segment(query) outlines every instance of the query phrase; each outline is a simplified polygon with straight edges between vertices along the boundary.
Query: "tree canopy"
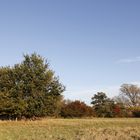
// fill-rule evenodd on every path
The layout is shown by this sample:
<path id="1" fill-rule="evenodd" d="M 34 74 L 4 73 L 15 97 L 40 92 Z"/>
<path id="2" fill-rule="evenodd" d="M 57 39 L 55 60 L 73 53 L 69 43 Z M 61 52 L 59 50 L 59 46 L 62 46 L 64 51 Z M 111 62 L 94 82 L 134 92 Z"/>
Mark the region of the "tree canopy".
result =
<path id="1" fill-rule="evenodd" d="M 12 67 L 1 67 L 0 70 L 0 116 L 9 117 L 16 118 L 14 117 L 19 117 L 19 118 L 23 116 L 26 117 L 30 117 L 37 116 L 37 117 L 49 115 L 58 115 L 59 113 L 60 103 L 62 99 L 62 93 L 65 89 L 65 87 L 59 82 L 59 78 L 55 76 L 53 71 L 49 68 L 49 65 L 47 61 L 39 55 L 35 53 L 31 55 L 24 55 L 24 59 L 21 63 L 17 64 Z"/>

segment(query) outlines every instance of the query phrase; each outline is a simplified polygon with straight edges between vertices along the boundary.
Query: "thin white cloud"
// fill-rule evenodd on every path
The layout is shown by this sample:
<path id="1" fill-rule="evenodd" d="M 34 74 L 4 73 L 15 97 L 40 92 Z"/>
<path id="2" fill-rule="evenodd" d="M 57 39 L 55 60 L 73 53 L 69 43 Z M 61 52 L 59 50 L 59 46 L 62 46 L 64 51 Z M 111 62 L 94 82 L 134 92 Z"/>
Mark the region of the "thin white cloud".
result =
<path id="1" fill-rule="evenodd" d="M 116 62 L 118 63 L 131 63 L 140 62 L 140 56 L 137 57 L 128 59 L 121 59 Z"/>

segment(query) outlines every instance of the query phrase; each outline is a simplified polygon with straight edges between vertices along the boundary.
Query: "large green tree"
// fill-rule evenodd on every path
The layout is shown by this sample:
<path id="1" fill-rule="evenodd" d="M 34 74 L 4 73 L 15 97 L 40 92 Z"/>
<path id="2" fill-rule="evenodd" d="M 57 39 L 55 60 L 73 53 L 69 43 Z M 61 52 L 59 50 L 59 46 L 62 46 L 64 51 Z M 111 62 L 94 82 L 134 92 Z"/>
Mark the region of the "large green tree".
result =
<path id="1" fill-rule="evenodd" d="M 35 117 L 33 116 L 39 117 L 48 115 L 51 116 L 55 116 L 59 115 L 61 104 L 62 97 L 62 93 L 65 89 L 63 85 L 59 82 L 59 79 L 55 76 L 53 71 L 49 68 L 49 65 L 47 61 L 39 55 L 35 54 L 29 55 L 24 55 L 24 60 L 19 64 L 17 64 L 13 67 L 4 67 L 0 68 L 0 115 L 3 115 L 11 117 L 19 117 L 21 118 L 22 116 L 27 117 Z"/>

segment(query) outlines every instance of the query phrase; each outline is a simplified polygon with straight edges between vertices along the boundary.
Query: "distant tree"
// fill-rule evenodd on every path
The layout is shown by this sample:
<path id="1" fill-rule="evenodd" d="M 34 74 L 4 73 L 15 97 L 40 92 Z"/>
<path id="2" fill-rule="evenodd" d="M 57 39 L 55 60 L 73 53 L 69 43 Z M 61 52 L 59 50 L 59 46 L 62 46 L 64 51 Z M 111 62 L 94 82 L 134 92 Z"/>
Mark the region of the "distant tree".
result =
<path id="1" fill-rule="evenodd" d="M 98 92 L 98 93 L 93 96 L 95 97 L 92 97 L 92 101 L 91 104 L 94 105 L 100 105 L 101 103 L 101 105 L 108 101 L 108 99 L 105 93 L 101 92 Z"/>
<path id="2" fill-rule="evenodd" d="M 121 93 L 120 97 L 121 101 L 122 102 L 127 106 L 131 107 L 135 107 L 140 106 L 140 87 L 136 86 L 138 85 L 128 84 L 123 84 L 120 89 Z"/>
<path id="3" fill-rule="evenodd" d="M 114 117 L 114 109 L 115 105 L 114 101 L 108 98 L 105 93 L 101 92 L 99 92 L 92 97 L 92 101 L 91 104 L 93 105 L 93 109 L 94 109 L 97 116 L 98 117 Z"/>
<path id="4" fill-rule="evenodd" d="M 93 111 L 91 107 L 87 105 L 83 102 L 76 100 L 77 101 L 72 101 L 64 102 L 61 112 L 61 116 L 66 118 L 70 118 L 79 117 L 77 118 L 84 117 L 90 117 L 94 115 Z"/>
<path id="5" fill-rule="evenodd" d="M 60 83 L 58 78 L 54 76 L 54 72 L 53 71 L 49 69 L 49 64 L 41 56 L 34 53 L 35 54 L 29 55 L 24 55 L 24 60 L 19 64 L 17 64 L 13 67 L 5 67 L 0 68 L 0 116 L 2 115 L 6 115 L 10 117 L 17 117 L 21 118 L 22 116 L 27 117 L 39 117 L 49 115 L 58 115 L 60 112 L 60 105 L 59 105 L 62 99 L 62 93 L 65 89 L 63 85 Z"/>

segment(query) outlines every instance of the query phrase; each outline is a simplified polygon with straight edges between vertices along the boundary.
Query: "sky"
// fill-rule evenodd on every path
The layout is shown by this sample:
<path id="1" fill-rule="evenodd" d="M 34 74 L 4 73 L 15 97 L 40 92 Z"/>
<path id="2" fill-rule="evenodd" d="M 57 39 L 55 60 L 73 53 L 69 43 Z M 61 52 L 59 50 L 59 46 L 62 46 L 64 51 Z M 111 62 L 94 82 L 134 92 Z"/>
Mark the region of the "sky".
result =
<path id="1" fill-rule="evenodd" d="M 60 80 L 66 87 L 64 94 L 65 99 L 80 100 L 90 104 L 91 97 L 98 92 L 106 92 L 109 97 L 113 97 L 119 94 L 119 88 L 124 83 L 140 84 L 140 74 L 139 76 L 140 68 L 140 0 L 11 0 L 0 0 L 0 66 L 5 66 L 9 65 L 12 66 L 17 63 L 20 63 L 23 59 L 23 54 L 30 54 L 35 52 L 47 59 L 50 64 L 50 68 L 54 70 L 56 76 L 59 76 Z"/>

